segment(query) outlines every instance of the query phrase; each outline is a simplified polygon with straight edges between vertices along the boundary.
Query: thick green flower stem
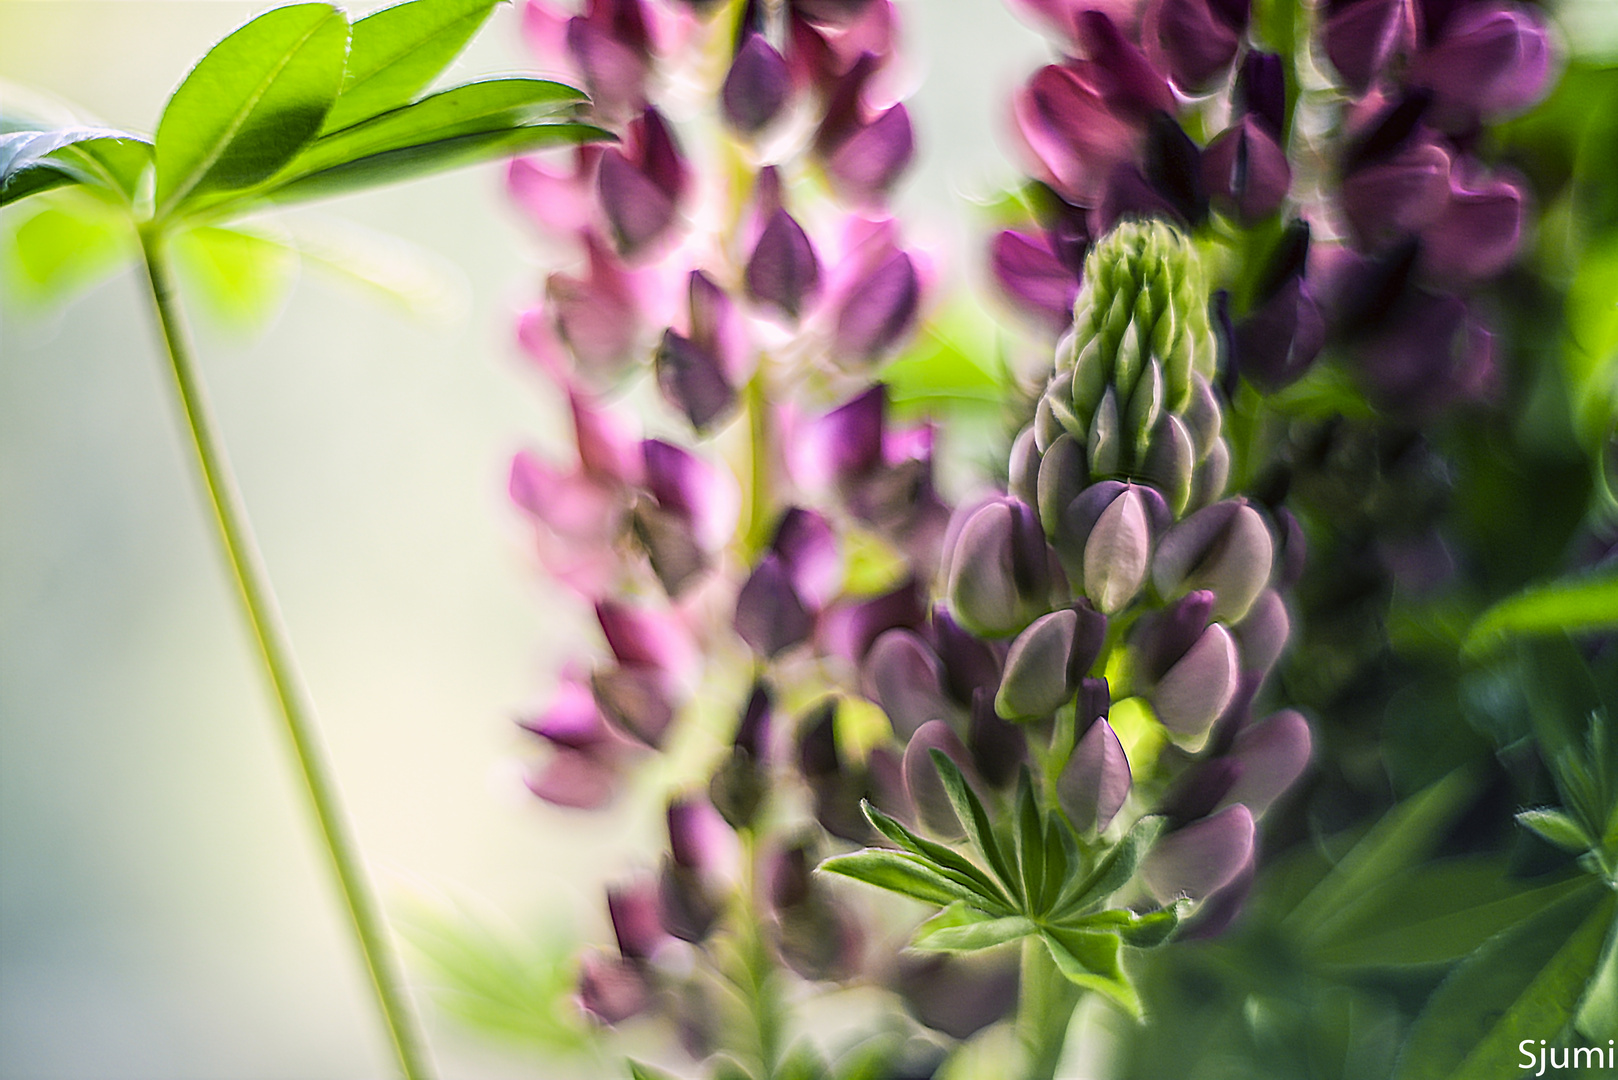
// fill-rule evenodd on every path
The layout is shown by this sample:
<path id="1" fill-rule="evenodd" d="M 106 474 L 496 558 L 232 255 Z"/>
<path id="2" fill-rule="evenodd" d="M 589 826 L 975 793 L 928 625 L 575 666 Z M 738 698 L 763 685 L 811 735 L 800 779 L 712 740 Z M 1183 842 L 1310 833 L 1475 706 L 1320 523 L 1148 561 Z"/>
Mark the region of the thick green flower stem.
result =
<path id="1" fill-rule="evenodd" d="M 1054 1080 L 1062 1055 L 1068 1029 L 1082 992 L 1080 988 L 1063 976 L 1040 938 L 1031 936 L 1023 939 L 1022 944 L 1019 997 L 1016 1021 L 1017 1033 L 1024 1049 L 1024 1080 Z"/>
<path id="2" fill-rule="evenodd" d="M 198 372 L 166 260 L 162 230 L 151 226 L 141 231 L 143 252 L 161 335 L 168 355 L 173 388 L 213 511 L 219 539 L 236 582 L 245 617 L 254 635 L 333 867 L 403 1075 L 409 1080 L 426 1080 L 433 1076 L 425 1046 L 379 906 L 341 807 L 332 773 L 316 731 L 310 698 L 299 673 L 280 614 Z"/>

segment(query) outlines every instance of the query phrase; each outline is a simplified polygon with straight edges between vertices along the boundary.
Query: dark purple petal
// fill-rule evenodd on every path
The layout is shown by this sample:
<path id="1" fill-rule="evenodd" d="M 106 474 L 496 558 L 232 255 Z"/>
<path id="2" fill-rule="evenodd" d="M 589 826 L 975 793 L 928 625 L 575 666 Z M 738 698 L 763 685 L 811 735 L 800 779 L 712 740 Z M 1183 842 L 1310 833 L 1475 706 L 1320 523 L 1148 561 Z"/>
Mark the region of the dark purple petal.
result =
<path id="1" fill-rule="evenodd" d="M 862 668 L 862 678 L 866 695 L 882 707 L 900 738 L 907 738 L 928 721 L 945 718 L 953 712 L 942 693 L 940 664 L 936 656 L 915 632 L 903 629 L 890 629 L 881 634 L 872 645 Z"/>
<path id="2" fill-rule="evenodd" d="M 1116 166 L 1131 160 L 1141 142 L 1142 130 L 1129 118 L 1115 114 L 1092 85 L 1068 67 L 1053 65 L 1040 69 L 1014 99 L 1014 113 L 1019 134 L 1060 194 L 1072 203 L 1091 204 Z"/>
<path id="3" fill-rule="evenodd" d="M 733 740 L 733 746 L 755 761 L 766 761 L 770 754 L 771 734 L 773 723 L 773 701 L 767 685 L 761 681 L 755 684 L 743 713 Z"/>
<path id="4" fill-rule="evenodd" d="M 1135 642 L 1142 662 L 1142 672 L 1148 680 L 1157 681 L 1184 656 L 1202 635 L 1209 623 L 1216 598 L 1210 590 L 1193 590 L 1160 612 L 1143 619 Z"/>
<path id="5" fill-rule="evenodd" d="M 1158 68 L 1167 72 L 1179 88 L 1192 93 L 1206 89 L 1228 68 L 1235 58 L 1241 27 L 1234 27 L 1213 10 L 1209 0 L 1152 0 L 1146 10 L 1143 27 L 1143 39 L 1147 54 Z"/>
<path id="6" fill-rule="evenodd" d="M 744 374 L 747 363 L 745 334 L 739 315 L 729 297 L 705 272 L 691 271 L 688 282 L 690 340 L 716 359 L 719 369 L 727 380 L 734 383 Z"/>
<path id="7" fill-rule="evenodd" d="M 788 648 L 807 640 L 814 627 L 813 616 L 793 586 L 790 577 L 778 556 L 772 552 L 764 555 L 738 594 L 734 622 L 737 634 L 762 657 L 771 658 Z"/>
<path id="8" fill-rule="evenodd" d="M 674 717 L 674 709 L 667 692 L 665 679 L 657 670 L 635 667 L 620 667 L 598 671 L 592 675 L 591 686 L 595 701 L 602 714 L 620 730 L 651 747 L 659 747 Z"/>
<path id="9" fill-rule="evenodd" d="M 1149 891 L 1160 903 L 1168 903 L 1182 895 L 1199 901 L 1234 880 L 1253 856 L 1255 835 L 1253 817 L 1245 806 L 1235 805 L 1191 824 L 1158 840 L 1142 864 L 1141 876 Z"/>
<path id="10" fill-rule="evenodd" d="M 651 995 L 644 974 L 635 965 L 591 951 L 581 959 L 578 992 L 579 1007 L 604 1025 L 615 1025 L 644 1011 L 650 1003 Z"/>
<path id="11" fill-rule="evenodd" d="M 1215 757 L 1196 764 L 1176 779 L 1156 811 L 1167 819 L 1170 829 L 1176 829 L 1205 817 L 1222 806 L 1226 796 L 1240 778 L 1243 767 L 1241 762 L 1227 757 Z"/>
<path id="12" fill-rule="evenodd" d="M 1058 801 L 1074 826 L 1081 831 L 1104 830 L 1123 805 L 1132 787 L 1130 764 L 1123 748 L 1114 731 L 1104 718 L 1094 718 L 1076 745 L 1057 782 Z"/>
<path id="13" fill-rule="evenodd" d="M 615 38 L 610 32 L 582 17 L 570 19 L 566 28 L 566 45 L 597 108 L 607 115 L 618 116 L 643 104 L 649 63 L 644 50 Z"/>
<path id="14" fill-rule="evenodd" d="M 731 127 L 746 135 L 757 134 L 778 115 L 788 99 L 791 88 L 791 74 L 783 57 L 761 34 L 749 33 L 738 50 L 721 88 L 720 97 L 723 115 Z"/>
<path id="15" fill-rule="evenodd" d="M 1481 178 L 1474 184 L 1453 184 L 1446 207 L 1422 233 L 1421 263 L 1426 274 L 1445 283 L 1460 286 L 1472 285 L 1501 273 L 1511 262 L 1520 243 L 1524 214 L 1524 193 L 1518 185 L 1500 178 Z"/>
<path id="16" fill-rule="evenodd" d="M 1092 8 L 1079 13 L 1076 22 L 1078 35 L 1096 66 L 1105 72 L 1113 89 L 1114 102 L 1118 107 L 1133 110 L 1141 119 L 1157 111 L 1172 112 L 1178 107 L 1173 93 L 1164 77 L 1155 69 L 1142 50 L 1124 36 L 1108 13 Z"/>
<path id="17" fill-rule="evenodd" d="M 1169 112 L 1156 112 L 1149 117 L 1144 174 L 1155 191 L 1162 195 L 1174 209 L 1175 216 L 1194 226 L 1206 218 L 1209 207 L 1207 187 L 1204 183 L 1200 149 Z"/>
<path id="18" fill-rule="evenodd" d="M 1259 121 L 1273 138 L 1280 139 L 1284 125 L 1286 93 L 1283 63 L 1278 55 L 1250 49 L 1244 58 L 1235 87 L 1235 105 L 1240 112 Z"/>
<path id="19" fill-rule="evenodd" d="M 1414 294 L 1374 337 L 1366 340 L 1356 355 L 1371 394 L 1379 405 L 1405 418 L 1423 418 L 1457 402 L 1481 398 L 1494 378 L 1492 335 L 1471 313 L 1461 299 Z"/>
<path id="20" fill-rule="evenodd" d="M 895 104 L 842 140 L 829 155 L 825 165 L 827 173 L 840 189 L 857 197 L 870 198 L 884 193 L 894 184 L 913 158 L 915 151 L 914 134 L 908 112 L 903 104 Z"/>
<path id="21" fill-rule="evenodd" d="M 1170 529 L 1159 542 L 1152 569 L 1154 583 L 1160 596 L 1178 596 L 1182 590 L 1209 589 L 1218 597 L 1211 616 L 1217 620 L 1239 622 L 1268 581 L 1273 559 L 1273 542 L 1263 518 L 1243 498 L 1219 502 L 1192 514 Z"/>
<path id="22" fill-rule="evenodd" d="M 667 122 L 655 108 L 648 107 L 630 128 L 629 140 L 635 151 L 635 161 L 641 172 L 673 202 L 678 202 L 689 184 L 689 172 L 673 133 Z"/>
<path id="23" fill-rule="evenodd" d="M 716 357 L 671 329 L 666 331 L 654 359 L 657 378 L 664 397 L 686 416 L 694 429 L 702 432 L 716 419 L 728 413 L 736 403 L 736 392 L 726 379 Z"/>
<path id="24" fill-rule="evenodd" d="M 828 650 L 858 664 L 863 661 L 877 637 L 886 631 L 897 627 L 918 630 L 925 624 L 924 591 L 920 581 L 911 577 L 891 591 L 872 598 L 832 609 L 824 637 Z"/>
<path id="25" fill-rule="evenodd" d="M 960 768 L 970 782 L 974 771 L 968 750 L 948 724 L 941 720 L 934 720 L 922 725 L 909 740 L 903 758 L 903 776 L 906 790 L 921 825 L 933 834 L 943 838 L 958 838 L 964 835 L 963 828 L 955 813 L 931 755 L 932 750 L 940 750 Z"/>
<path id="26" fill-rule="evenodd" d="M 1239 371 L 1255 385 L 1269 393 L 1276 392 L 1300 378 L 1317 358 L 1325 343 L 1325 320 L 1311 290 L 1301 278 L 1294 278 L 1242 320 L 1233 330 L 1232 353 Z"/>
<path id="27" fill-rule="evenodd" d="M 999 680 L 1001 661 L 995 652 L 987 643 L 966 631 L 955 621 L 944 605 L 940 604 L 933 608 L 931 628 L 934 648 L 943 666 L 945 688 L 955 700 L 963 704 L 970 703 L 981 688 L 993 692 Z"/>
<path id="28" fill-rule="evenodd" d="M 837 747 L 835 722 L 837 710 L 837 699 L 833 697 L 823 701 L 804 717 L 800 724 L 798 738 L 798 768 L 805 776 L 813 780 L 838 774 L 842 766 L 840 754 Z"/>
<path id="29" fill-rule="evenodd" d="M 1027 757 L 1027 740 L 1023 731 L 997 714 L 993 705 L 994 690 L 989 687 L 980 687 L 974 692 L 970 706 L 967 742 L 979 774 L 993 787 L 1004 787 L 1014 779 Z"/>
<path id="30" fill-rule="evenodd" d="M 920 302 L 920 282 L 913 262 L 908 254 L 895 251 L 873 271 L 854 285 L 838 316 L 834 335 L 835 359 L 867 365 L 888 351 L 899 342 L 914 322 Z"/>
<path id="31" fill-rule="evenodd" d="M 673 223 L 676 209 L 674 199 L 648 176 L 631 164 L 622 151 L 615 147 L 609 147 L 602 152 L 597 175 L 598 192 L 602 209 L 611 227 L 619 252 L 633 256 L 663 236 Z"/>
<path id="32" fill-rule="evenodd" d="M 1396 50 L 1407 43 L 1412 33 L 1406 0 L 1354 0 L 1327 15 L 1322 32 L 1322 38 L 1327 56 L 1347 87 L 1355 94 L 1363 94 L 1382 71 Z"/>
<path id="33" fill-rule="evenodd" d="M 886 386 L 878 383 L 817 420 L 812 430 L 812 453 L 824 460 L 818 462 L 830 476 L 843 481 L 869 473 L 883 463 L 886 437 Z"/>
<path id="34" fill-rule="evenodd" d="M 696 871 L 668 858 L 658 878 L 658 906 L 660 923 L 666 932 L 677 939 L 700 945 L 714 929 L 723 911 L 723 897 L 708 885 Z"/>
<path id="35" fill-rule="evenodd" d="M 1437 42 L 1414 60 L 1407 76 L 1412 83 L 1434 91 L 1433 122 L 1452 130 L 1463 129 L 1483 117 L 1499 119 L 1525 111 L 1542 98 L 1549 88 L 1552 58 L 1548 24 L 1538 10 L 1521 4 L 1484 2 L 1469 5 L 1447 21 Z"/>
<path id="36" fill-rule="evenodd" d="M 1312 740 L 1308 723 L 1300 713 L 1288 709 L 1239 731 L 1227 755 L 1242 766 L 1235 783 L 1223 798 L 1223 804 L 1244 804 L 1255 817 L 1261 816 L 1303 773 L 1311 756 Z"/>
<path id="37" fill-rule="evenodd" d="M 1418 141 L 1407 146 L 1392 157 L 1353 171 L 1343 179 L 1340 191 L 1341 206 L 1360 248 L 1374 251 L 1418 231 L 1435 221 L 1449 204 L 1451 158 L 1445 150 L 1432 142 Z"/>
<path id="38" fill-rule="evenodd" d="M 735 862 L 736 837 L 711 804 L 702 798 L 683 797 L 670 800 L 667 809 L 667 823 L 672 859 L 680 866 L 709 875 L 721 874 Z"/>
<path id="39" fill-rule="evenodd" d="M 727 543 L 736 526 L 736 494 L 728 476 L 715 467 L 683 449 L 662 440 L 645 440 L 641 444 L 645 483 L 648 491 L 663 509 L 682 518 L 705 549 L 715 552 Z"/>
<path id="40" fill-rule="evenodd" d="M 820 276 L 818 259 L 807 235 L 795 219 L 783 209 L 777 211 L 770 217 L 746 266 L 745 279 L 749 295 L 757 301 L 774 305 L 793 318 L 797 317 L 806 298 L 818 288 Z"/>
<path id="41" fill-rule="evenodd" d="M 1002 291 L 1012 304 L 1033 316 L 1055 333 L 1060 333 L 1072 325 L 1072 306 L 1079 289 L 1079 280 L 1058 258 L 1045 239 L 1007 229 L 996 236 L 991 247 L 991 269 Z"/>
<path id="42" fill-rule="evenodd" d="M 1255 117 L 1248 116 L 1215 138 L 1202 155 L 1203 179 L 1216 206 L 1246 224 L 1254 223 L 1276 212 L 1284 201 L 1291 183 L 1290 169 L 1285 153 Z"/>
<path id="43" fill-rule="evenodd" d="M 607 907 L 620 953 L 626 960 L 648 960 L 667 938 L 659 917 L 656 883 L 648 880 L 629 886 L 607 889 Z"/>
<path id="44" fill-rule="evenodd" d="M 781 559 L 799 596 L 816 609 L 824 607 L 836 594 L 842 584 L 843 568 L 835 534 L 826 519 L 818 512 L 800 507 L 792 507 L 785 512 L 777 526 L 771 548 Z"/>

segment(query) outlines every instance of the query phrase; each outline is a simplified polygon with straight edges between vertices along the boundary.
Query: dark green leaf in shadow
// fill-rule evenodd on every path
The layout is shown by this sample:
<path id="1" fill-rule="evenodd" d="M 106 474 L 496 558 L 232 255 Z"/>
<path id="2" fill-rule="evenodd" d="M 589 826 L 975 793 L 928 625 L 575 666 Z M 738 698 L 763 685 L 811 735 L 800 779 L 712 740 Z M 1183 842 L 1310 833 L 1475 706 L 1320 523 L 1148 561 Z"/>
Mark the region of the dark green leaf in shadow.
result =
<path id="1" fill-rule="evenodd" d="M 1394 1080 L 1489 1080 L 1516 1075 L 1523 1069 L 1520 1041 L 1555 1040 L 1572 1019 L 1599 961 L 1601 945 L 1610 931 L 1616 897 L 1594 883 L 1565 898 L 1495 938 L 1456 967 L 1431 998 L 1412 1027 L 1394 1072 Z"/>
<path id="2" fill-rule="evenodd" d="M 844 876 L 932 904 L 947 905 L 959 900 L 971 901 L 975 895 L 964 886 L 946 878 L 916 856 L 875 849 L 861 851 L 830 858 L 820 864 L 819 870 Z"/>
<path id="3" fill-rule="evenodd" d="M 1099 993 L 1138 1020 L 1142 1015 L 1143 1009 L 1138 993 L 1123 971 L 1121 960 L 1121 941 L 1116 934 L 1047 928 L 1041 936 L 1059 971 L 1072 983 Z"/>
<path id="4" fill-rule="evenodd" d="M 1479 656 L 1512 637 L 1548 635 L 1585 632 L 1618 627 L 1618 571 L 1607 570 L 1583 574 L 1533 586 L 1492 606 L 1474 622 L 1463 644 L 1463 651 L 1469 656 Z"/>
<path id="5" fill-rule="evenodd" d="M 487 19 L 498 0 L 413 0 L 371 13 L 353 24 L 346 69 L 339 97 L 326 118 L 323 130 L 328 133 L 406 104 L 448 66 Z"/>
<path id="6" fill-rule="evenodd" d="M 276 8 L 246 24 L 219 43 L 193 68 L 168 102 L 158 126 L 155 143 L 157 217 L 168 216 L 196 195 L 249 188 L 277 172 L 317 135 L 342 83 L 349 27 L 341 11 L 329 5 L 316 3 Z"/>
<path id="7" fill-rule="evenodd" d="M 1045 850 L 1043 820 L 1035 803 L 1028 771 L 1024 769 L 1018 787 L 1018 820 L 1016 834 L 1016 851 L 1023 884 L 1023 895 L 1030 911 L 1037 914 L 1043 911 L 1038 906 L 1044 890 L 1045 878 Z"/>

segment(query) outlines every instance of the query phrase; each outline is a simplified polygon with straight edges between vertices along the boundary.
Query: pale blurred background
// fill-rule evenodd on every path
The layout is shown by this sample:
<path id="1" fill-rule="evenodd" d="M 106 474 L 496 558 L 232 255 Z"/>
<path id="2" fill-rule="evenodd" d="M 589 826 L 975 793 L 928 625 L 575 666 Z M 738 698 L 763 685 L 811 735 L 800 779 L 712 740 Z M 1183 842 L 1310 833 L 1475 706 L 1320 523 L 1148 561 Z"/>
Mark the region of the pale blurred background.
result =
<path id="1" fill-rule="evenodd" d="M 58 310 L 27 309 L 10 295 L 0 305 L 0 1073 L 16 1080 L 280 1080 L 384 1077 L 389 1062 L 333 888 L 203 514 L 190 460 L 181 452 L 143 292 L 126 272 Z M 308 230 L 333 216 L 402 237 L 449 267 L 449 318 L 424 321 L 351 285 L 307 269 L 268 329 L 245 337 L 197 319 L 203 364 L 360 839 L 391 914 L 468 909 L 522 943 L 569 931 L 605 941 L 599 882 L 651 859 L 659 809 L 646 799 L 608 815 L 571 815 L 541 806 L 520 787 L 520 762 L 530 753 L 510 720 L 543 698 L 563 654 L 595 640 L 589 619 L 541 580 L 502 488 L 513 449 L 560 445 L 562 414 L 513 347 L 513 313 L 535 295 L 543 274 L 532 232 L 504 199 L 501 167 L 488 167 L 330 204 L 292 219 Z M 1045 50 L 996 0 L 928 0 L 905 4 L 922 162 L 903 198 L 911 232 L 957 264 L 980 262 L 981 230 L 961 201 L 1014 175 L 997 129 L 1008 88 Z M 149 133 L 172 86 L 207 47 L 264 6 L 238 2 L 0 2 L 0 79 L 52 91 L 116 126 Z M 537 1054 L 481 1042 L 429 1005 L 431 1037 L 446 1078 L 564 1075 Z M 514 6 L 500 9 L 453 74 L 460 77 L 525 68 Z M 431 977 L 407 950 L 417 986 Z"/>

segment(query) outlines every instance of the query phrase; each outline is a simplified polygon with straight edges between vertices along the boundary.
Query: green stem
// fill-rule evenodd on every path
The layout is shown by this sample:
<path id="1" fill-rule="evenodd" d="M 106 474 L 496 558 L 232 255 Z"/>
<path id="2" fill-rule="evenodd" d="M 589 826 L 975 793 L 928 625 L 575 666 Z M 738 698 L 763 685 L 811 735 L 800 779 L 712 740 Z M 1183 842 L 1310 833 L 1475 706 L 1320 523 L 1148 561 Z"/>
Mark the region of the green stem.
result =
<path id="1" fill-rule="evenodd" d="M 1025 1053 L 1024 1080 L 1054 1080 L 1062 1056 L 1068 1028 L 1082 991 L 1060 973 L 1041 939 L 1029 936 L 1022 941 L 1020 983 L 1016 1029 Z"/>
<path id="2" fill-rule="evenodd" d="M 412 1009 L 380 909 L 339 802 L 336 786 L 315 726 L 312 704 L 296 665 L 290 643 L 198 372 L 165 257 L 162 231 L 154 225 L 140 232 L 152 297 L 173 377 L 172 384 L 209 498 L 222 547 L 238 587 L 244 613 L 254 635 L 330 858 L 403 1075 L 409 1080 L 428 1080 L 433 1074 L 417 1020 Z"/>
<path id="3" fill-rule="evenodd" d="M 758 369 L 744 389 L 744 400 L 749 429 L 749 512 L 744 544 L 749 556 L 755 555 L 769 544 L 774 523 L 774 503 L 770 496 L 770 486 L 772 482 L 772 452 L 768 402 L 764 373 L 768 358 L 760 356 Z"/>

